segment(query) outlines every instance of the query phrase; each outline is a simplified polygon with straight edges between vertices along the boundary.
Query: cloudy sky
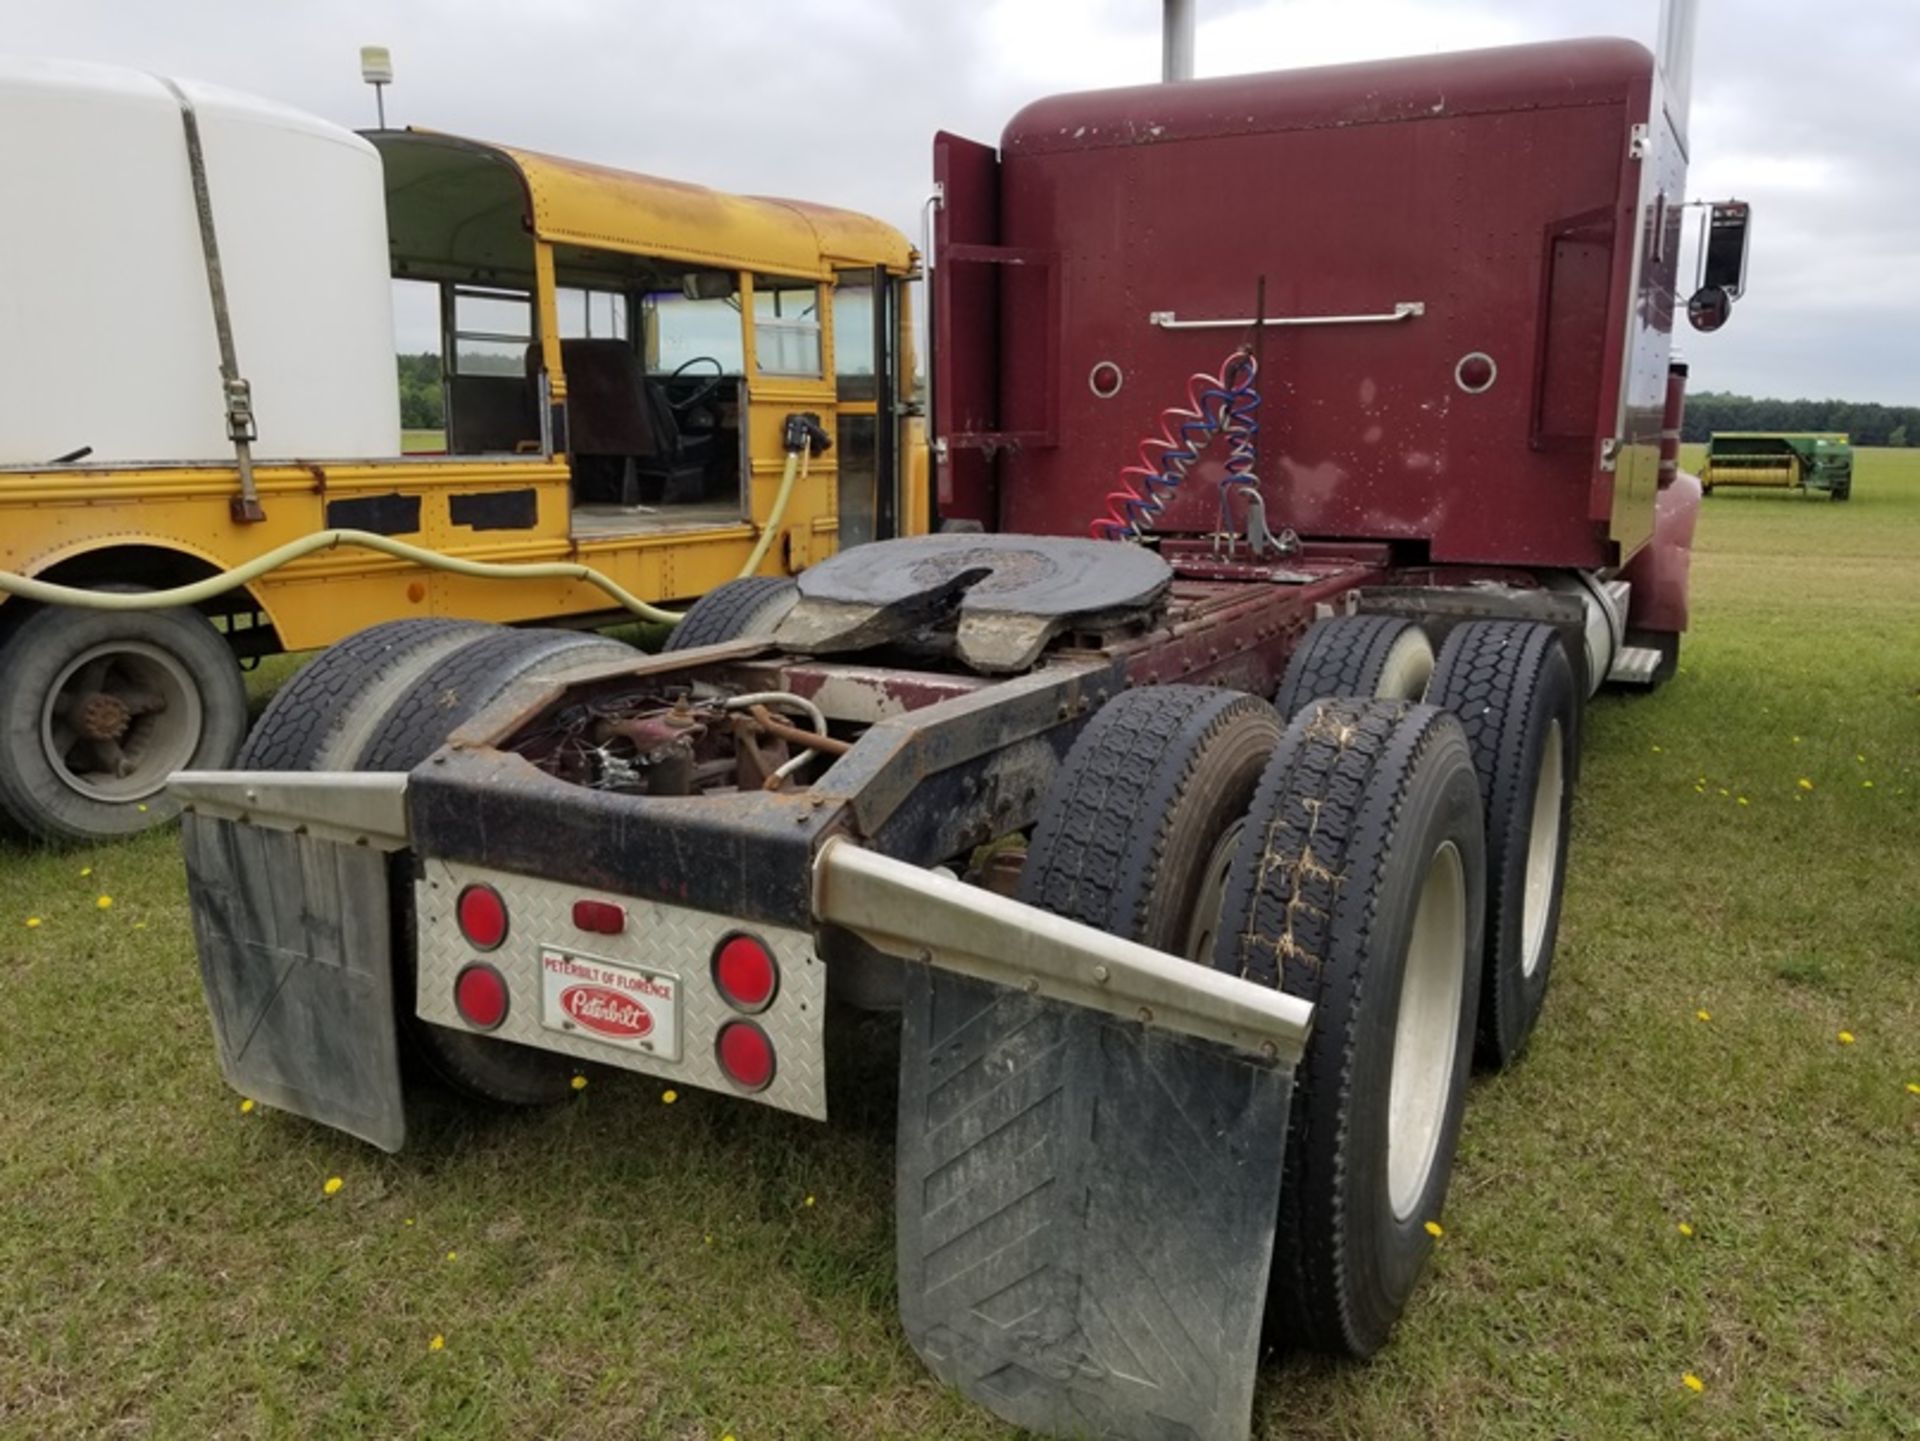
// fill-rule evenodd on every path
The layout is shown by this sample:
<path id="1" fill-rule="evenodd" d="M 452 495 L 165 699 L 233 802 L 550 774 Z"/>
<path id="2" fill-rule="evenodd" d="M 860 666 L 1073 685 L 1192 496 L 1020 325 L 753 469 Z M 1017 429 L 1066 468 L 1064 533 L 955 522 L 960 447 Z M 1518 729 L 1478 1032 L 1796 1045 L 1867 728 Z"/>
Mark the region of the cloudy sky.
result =
<path id="1" fill-rule="evenodd" d="M 877 213 L 917 236 L 932 133 L 941 127 L 991 142 L 1018 106 L 1045 93 L 1158 79 L 1159 0 L 412 0 L 0 0 L 0 47 L 19 53 L 122 63 L 258 92 L 351 125 L 372 123 L 372 99 L 357 77 L 361 43 L 389 45 L 397 71 L 389 118 L 748 192 L 798 195 Z M 1703 0 L 1694 100 L 1692 195 L 1749 198 L 1757 209 L 1748 296 L 1725 332 L 1683 340 L 1699 388 L 1920 404 L 1920 187 L 1912 182 L 1920 144 L 1920 0 Z M 1209 75 L 1593 34 L 1626 34 L 1652 45 L 1659 0 L 1199 0 L 1197 73 Z"/>

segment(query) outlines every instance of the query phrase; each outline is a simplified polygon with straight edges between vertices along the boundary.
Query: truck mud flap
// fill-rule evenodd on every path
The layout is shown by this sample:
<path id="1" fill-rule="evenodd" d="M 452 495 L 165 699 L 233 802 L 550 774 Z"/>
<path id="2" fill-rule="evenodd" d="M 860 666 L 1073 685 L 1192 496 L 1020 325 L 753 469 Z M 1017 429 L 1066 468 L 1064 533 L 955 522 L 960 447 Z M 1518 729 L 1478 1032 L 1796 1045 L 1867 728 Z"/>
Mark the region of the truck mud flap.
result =
<path id="1" fill-rule="evenodd" d="M 900 1307 L 909 1340 L 936 1376 L 1016 1425 L 1055 1436 L 1242 1441 L 1248 1431 L 1272 1254 L 1292 1081 L 1292 1067 L 1261 1066 L 1228 1050 L 992 984 L 910 964 L 903 1011 L 897 1190 Z"/>
<path id="2" fill-rule="evenodd" d="M 393 991 L 387 855 L 380 850 L 190 814 L 181 822 L 191 909 L 205 990 L 225 1079 L 243 1095 L 360 1137 L 389 1152 L 401 1149 L 405 1132 Z"/>

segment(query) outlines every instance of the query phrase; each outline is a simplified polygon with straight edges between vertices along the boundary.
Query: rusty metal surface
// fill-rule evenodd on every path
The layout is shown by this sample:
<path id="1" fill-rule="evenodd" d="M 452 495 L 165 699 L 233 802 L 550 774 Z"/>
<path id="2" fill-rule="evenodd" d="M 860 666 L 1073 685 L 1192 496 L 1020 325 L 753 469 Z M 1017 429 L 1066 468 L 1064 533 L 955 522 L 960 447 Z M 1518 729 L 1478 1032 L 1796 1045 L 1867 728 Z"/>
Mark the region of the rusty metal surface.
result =
<path id="1" fill-rule="evenodd" d="M 989 678 L 957 673 L 799 657 L 784 657 L 776 661 L 750 662 L 715 674 L 717 683 L 736 684 L 743 690 L 784 690 L 814 701 L 830 719 L 864 723 L 876 721 L 970 693 L 993 683 Z"/>

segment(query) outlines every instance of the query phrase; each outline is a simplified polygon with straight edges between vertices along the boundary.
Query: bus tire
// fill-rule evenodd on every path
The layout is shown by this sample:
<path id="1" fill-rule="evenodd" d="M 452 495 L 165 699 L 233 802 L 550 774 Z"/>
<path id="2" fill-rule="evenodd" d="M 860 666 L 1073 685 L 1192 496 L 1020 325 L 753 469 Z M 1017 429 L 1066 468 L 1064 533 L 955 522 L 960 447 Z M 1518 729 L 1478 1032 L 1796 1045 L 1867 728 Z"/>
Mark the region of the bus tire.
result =
<path id="1" fill-rule="evenodd" d="M 0 813 L 30 839 L 57 844 L 99 843 L 132 835 L 171 817 L 178 809 L 164 788 L 169 774 L 182 769 L 218 769 L 229 765 L 246 732 L 247 702 L 238 664 L 226 641 L 203 614 L 189 607 L 119 613 L 48 605 L 28 612 L 8 629 L 0 657 Z"/>
<path id="2" fill-rule="evenodd" d="M 1268 1330 L 1287 1346 L 1364 1357 L 1383 1346 L 1424 1269 L 1447 1189 L 1469 1074 L 1478 998 L 1486 865 L 1480 799 L 1467 741 L 1457 718 L 1433 707 L 1398 701 L 1335 700 L 1315 703 L 1291 722 L 1264 770 L 1234 862 L 1212 963 L 1218 968 L 1302 997 L 1315 1005 L 1312 1029 L 1296 1071 L 1269 1297 Z"/>

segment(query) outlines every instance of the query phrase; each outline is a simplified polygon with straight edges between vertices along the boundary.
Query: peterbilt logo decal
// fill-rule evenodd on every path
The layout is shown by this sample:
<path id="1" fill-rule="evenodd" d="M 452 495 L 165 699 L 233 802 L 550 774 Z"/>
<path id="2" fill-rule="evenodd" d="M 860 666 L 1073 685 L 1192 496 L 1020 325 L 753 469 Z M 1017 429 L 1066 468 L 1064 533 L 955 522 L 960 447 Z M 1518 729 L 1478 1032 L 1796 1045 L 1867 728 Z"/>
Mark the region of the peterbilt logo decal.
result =
<path id="1" fill-rule="evenodd" d="M 654 1019 L 647 1007 L 615 991 L 593 985 L 573 985 L 563 990 L 559 999 L 561 1007 L 572 1020 L 585 1029 L 602 1035 L 623 1039 L 644 1038 L 654 1030 Z"/>

